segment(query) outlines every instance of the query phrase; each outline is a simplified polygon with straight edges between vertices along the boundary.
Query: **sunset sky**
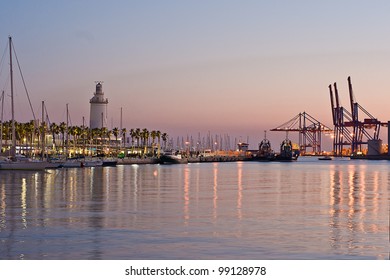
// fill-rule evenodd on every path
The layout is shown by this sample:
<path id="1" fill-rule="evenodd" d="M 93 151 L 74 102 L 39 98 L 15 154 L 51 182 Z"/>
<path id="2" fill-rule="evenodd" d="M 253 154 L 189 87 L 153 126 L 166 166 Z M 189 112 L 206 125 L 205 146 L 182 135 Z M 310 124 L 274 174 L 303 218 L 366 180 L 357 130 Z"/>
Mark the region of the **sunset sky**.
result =
<path id="1" fill-rule="evenodd" d="M 332 125 L 328 85 L 337 81 L 343 105 L 349 109 L 347 77 L 351 76 L 356 100 L 380 121 L 390 120 L 389 106 L 390 78 L 390 1 L 302 1 L 271 1 L 267 0 L 249 1 L 169 1 L 92 1 L 15 0 L 2 2 L 0 9 L 0 49 L 2 57 L 0 75 L 0 86 L 9 96 L 7 40 L 11 35 L 35 112 L 40 117 L 40 101 L 45 101 L 51 122 L 65 121 L 68 102 L 73 124 L 81 124 L 83 115 L 89 123 L 89 101 L 95 90 L 95 81 L 104 81 L 103 89 L 109 101 L 109 128 L 119 126 L 120 110 L 123 106 L 123 125 L 129 129 L 138 127 L 165 131 L 172 137 L 201 134 L 226 134 L 246 140 L 248 135 L 252 149 L 262 139 L 264 131 L 278 126 L 304 110 L 328 126 Z M 14 64 L 17 120 L 26 121 L 32 118 L 18 70 Z M 268 136 L 278 144 L 286 135 L 269 131 Z M 5 107 L 5 119 L 10 118 L 10 108 Z M 297 141 L 297 135 L 292 134 L 290 138 Z"/>

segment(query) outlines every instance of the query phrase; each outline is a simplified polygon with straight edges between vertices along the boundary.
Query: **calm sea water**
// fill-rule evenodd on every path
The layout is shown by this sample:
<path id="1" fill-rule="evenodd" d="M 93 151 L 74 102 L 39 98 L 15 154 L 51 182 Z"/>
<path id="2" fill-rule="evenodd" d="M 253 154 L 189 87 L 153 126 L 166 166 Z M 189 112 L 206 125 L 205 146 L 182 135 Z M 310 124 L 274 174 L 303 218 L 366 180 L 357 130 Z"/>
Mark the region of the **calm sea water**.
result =
<path id="1" fill-rule="evenodd" d="M 389 223 L 390 163 L 386 161 L 353 161 L 345 160 L 319 161 L 315 158 L 301 158 L 295 163 L 256 163 L 252 162 L 208 163 L 181 165 L 149 165 L 120 166 L 108 168 L 62 169 L 43 172 L 18 172 L 0 171 L 0 259 L 341 259 L 389 259 Z"/>

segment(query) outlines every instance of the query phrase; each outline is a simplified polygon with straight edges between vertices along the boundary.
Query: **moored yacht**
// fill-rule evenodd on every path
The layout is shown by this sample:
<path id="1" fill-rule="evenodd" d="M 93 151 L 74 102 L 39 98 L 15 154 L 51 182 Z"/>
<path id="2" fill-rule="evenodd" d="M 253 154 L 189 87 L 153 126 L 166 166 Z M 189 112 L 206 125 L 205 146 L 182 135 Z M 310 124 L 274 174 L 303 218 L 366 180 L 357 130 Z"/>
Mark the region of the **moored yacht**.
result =
<path id="1" fill-rule="evenodd" d="M 2 157 L 1 159 L 0 157 L 0 170 L 43 170 L 52 167 L 50 163 L 44 161 L 34 160 L 27 158 L 27 160 L 22 160 L 14 158 L 15 159 L 6 158 Z"/>
<path id="2" fill-rule="evenodd" d="M 10 158 L 2 158 L 0 161 L 0 170 L 43 170 L 51 165 L 46 161 L 41 161 L 28 158 L 21 156 L 16 154 L 16 134 L 15 125 L 14 102 L 13 78 L 12 51 L 12 39 L 13 38 L 9 37 L 9 49 L 10 61 L 9 66 L 10 64 L 11 96 L 11 107 L 12 117 L 11 121 L 12 125 L 12 143 L 10 153 Z"/>
<path id="3" fill-rule="evenodd" d="M 186 164 L 188 163 L 188 159 L 184 157 L 178 152 L 172 151 L 167 151 L 169 152 L 164 152 L 160 157 L 161 162 L 165 164 Z"/>

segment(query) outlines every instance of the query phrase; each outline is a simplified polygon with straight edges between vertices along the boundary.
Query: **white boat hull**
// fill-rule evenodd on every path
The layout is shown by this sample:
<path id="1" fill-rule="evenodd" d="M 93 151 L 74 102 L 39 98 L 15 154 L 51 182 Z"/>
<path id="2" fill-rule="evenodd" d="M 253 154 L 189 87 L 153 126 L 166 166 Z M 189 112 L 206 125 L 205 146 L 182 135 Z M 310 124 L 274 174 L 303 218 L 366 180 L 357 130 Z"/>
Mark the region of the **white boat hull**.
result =
<path id="1" fill-rule="evenodd" d="M 3 162 L 1 163 L 0 164 L 0 170 L 43 170 L 49 167 L 50 164 L 46 162 Z"/>

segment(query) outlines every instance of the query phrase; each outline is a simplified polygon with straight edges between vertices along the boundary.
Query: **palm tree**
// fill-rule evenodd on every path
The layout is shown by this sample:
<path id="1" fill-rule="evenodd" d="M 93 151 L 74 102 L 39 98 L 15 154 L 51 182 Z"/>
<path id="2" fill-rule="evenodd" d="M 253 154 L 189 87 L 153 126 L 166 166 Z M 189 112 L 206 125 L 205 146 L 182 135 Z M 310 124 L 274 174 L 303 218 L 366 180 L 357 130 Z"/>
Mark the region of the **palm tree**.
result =
<path id="1" fill-rule="evenodd" d="M 130 129 L 130 132 L 129 132 L 131 139 L 131 144 L 132 148 L 134 148 L 134 144 L 135 130 L 134 129 Z"/>
<path id="2" fill-rule="evenodd" d="M 153 130 L 150 132 L 150 136 L 152 137 L 152 145 L 151 145 L 153 149 L 153 155 L 155 155 L 155 151 L 154 148 L 155 144 L 155 140 L 157 136 L 157 131 Z"/>
<path id="3" fill-rule="evenodd" d="M 65 122 L 61 122 L 59 126 L 60 131 L 62 135 L 62 151 L 66 150 L 65 149 L 65 133 L 67 133 L 67 126 Z"/>
<path id="4" fill-rule="evenodd" d="M 158 140 L 158 147 L 157 156 L 160 156 L 160 147 L 161 133 L 158 129 L 156 132 L 156 136 Z"/>
<path id="5" fill-rule="evenodd" d="M 148 129 L 144 128 L 141 133 L 142 140 L 144 148 L 146 145 L 147 147 L 149 143 L 150 133 Z"/>
<path id="6" fill-rule="evenodd" d="M 30 147 L 33 147 L 34 143 L 34 136 L 35 128 L 35 124 L 34 120 L 29 121 L 31 122 L 26 123 L 25 127 L 26 129 L 26 133 L 29 137 L 28 136 L 29 141 L 28 142 L 30 143 Z M 32 154 L 32 150 L 30 150 L 30 157 Z"/>
<path id="7" fill-rule="evenodd" d="M 75 134 L 74 126 L 69 126 L 67 131 L 68 135 L 69 135 L 67 141 L 68 139 L 67 147 L 69 150 L 68 152 L 72 158 L 72 153 L 71 149 L 69 149 L 70 144 L 73 142 L 73 151 L 74 149 L 74 132 Z"/>
<path id="8" fill-rule="evenodd" d="M 160 144 L 161 136 L 161 131 L 157 130 L 156 132 L 156 136 L 158 141 L 158 144 Z"/>
<path id="9" fill-rule="evenodd" d="M 93 128 L 90 133 L 91 145 L 93 145 L 93 140 L 96 139 L 96 151 L 97 149 L 98 144 L 98 140 L 97 138 L 100 134 L 100 129 L 98 128 Z"/>
<path id="10" fill-rule="evenodd" d="M 44 148 L 45 142 L 45 136 L 48 129 L 47 126 L 46 122 L 43 121 L 39 127 L 38 130 L 39 128 L 39 133 L 41 140 L 42 150 L 41 148 L 41 153 L 42 159 L 45 153 L 45 146 Z"/>
<path id="11" fill-rule="evenodd" d="M 165 133 L 162 133 L 161 137 L 163 141 L 164 145 L 164 150 L 166 150 L 166 146 L 168 138 L 168 134 L 164 132 Z"/>
<path id="12" fill-rule="evenodd" d="M 3 136 L 2 134 L 2 139 L 5 140 L 5 146 L 7 147 L 8 145 L 9 137 L 11 130 L 11 121 L 6 121 L 8 122 L 3 122 L 3 131 L 2 129 Z"/>
<path id="13" fill-rule="evenodd" d="M 108 129 L 105 127 L 103 127 L 99 129 L 99 135 L 101 139 L 101 150 L 103 154 L 104 152 L 104 140 L 106 137 L 108 133 Z"/>
<path id="14" fill-rule="evenodd" d="M 105 136 L 106 134 L 106 139 L 107 147 L 110 148 L 111 146 L 111 135 L 113 135 L 113 131 L 111 130 L 106 129 L 106 133 Z"/>
<path id="15" fill-rule="evenodd" d="M 19 141 L 19 145 L 21 145 L 21 146 L 26 143 L 23 143 L 25 138 L 26 138 L 26 134 L 25 125 L 23 123 L 15 122 L 16 139 Z"/>
<path id="16" fill-rule="evenodd" d="M 52 133 L 53 141 L 53 147 L 56 151 L 57 152 L 58 152 L 58 148 L 56 144 L 56 134 L 57 136 L 60 132 L 60 129 L 58 125 L 54 122 L 50 124 L 50 132 Z"/>
<path id="17" fill-rule="evenodd" d="M 155 140 L 157 136 L 157 132 L 154 130 L 153 129 L 150 133 L 150 135 L 152 138 L 152 146 L 154 146 Z"/>
<path id="18" fill-rule="evenodd" d="M 121 146 L 123 143 L 123 147 L 125 147 L 126 135 L 127 131 L 126 128 L 122 128 L 121 131 L 122 138 L 122 142 Z"/>
<path id="19" fill-rule="evenodd" d="M 131 129 L 130 133 L 132 141 L 132 152 L 134 155 L 135 147 L 135 138 L 137 141 L 137 149 L 138 151 L 139 143 L 140 133 L 140 129 L 138 128 L 136 129 Z"/>
<path id="20" fill-rule="evenodd" d="M 39 125 L 37 125 L 34 121 L 33 137 L 33 141 L 34 143 L 36 138 L 37 140 L 37 146 L 36 144 L 37 150 L 38 150 L 40 146 L 41 140 L 40 142 L 41 129 Z"/>
<path id="21" fill-rule="evenodd" d="M 82 139 L 82 145 L 83 143 L 82 150 L 84 152 L 82 152 L 85 157 L 86 141 L 87 137 L 88 139 L 89 132 L 89 128 L 84 126 L 83 124 L 80 128 L 80 135 Z"/>
<path id="22" fill-rule="evenodd" d="M 141 137 L 141 130 L 140 128 L 136 128 L 135 133 L 135 137 L 137 140 L 137 147 L 141 146 L 140 145 L 140 141 L 139 141 Z"/>
<path id="23" fill-rule="evenodd" d="M 120 131 L 118 131 L 120 130 L 116 127 L 112 129 L 112 134 L 114 135 L 115 139 L 115 145 L 116 151 L 118 147 L 117 143 L 118 145 L 118 136 Z"/>
<path id="24" fill-rule="evenodd" d="M 143 138 L 144 154 L 146 154 L 149 140 L 150 134 L 150 132 L 145 128 L 144 128 L 141 133 L 142 138 Z"/>
<path id="25" fill-rule="evenodd" d="M 77 126 L 72 126 L 70 127 L 69 128 L 69 133 L 72 137 L 73 143 L 73 149 L 76 150 L 76 145 L 78 141 L 78 137 L 81 133 L 81 128 Z"/>

